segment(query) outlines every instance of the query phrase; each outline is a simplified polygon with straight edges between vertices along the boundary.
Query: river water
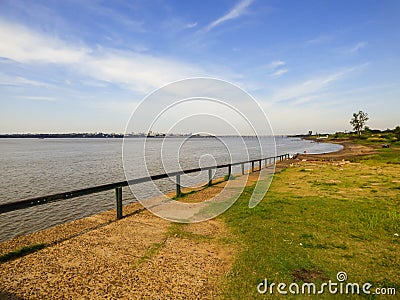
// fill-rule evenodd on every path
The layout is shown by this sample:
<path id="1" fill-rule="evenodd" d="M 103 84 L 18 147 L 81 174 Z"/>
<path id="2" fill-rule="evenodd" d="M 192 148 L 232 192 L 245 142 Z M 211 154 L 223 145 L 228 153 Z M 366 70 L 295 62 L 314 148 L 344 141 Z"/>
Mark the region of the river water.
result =
<path id="1" fill-rule="evenodd" d="M 9 202 L 125 180 L 124 166 L 130 179 L 147 176 L 146 172 L 151 175 L 179 170 L 254 159 L 288 153 L 321 153 L 337 151 L 341 149 L 340 145 L 310 142 L 296 138 L 278 137 L 274 139 L 267 137 L 258 139 L 254 138 L 224 137 L 226 138 L 169 138 L 165 139 L 157 138 L 146 139 L 138 138 L 126 139 L 124 151 L 122 151 L 123 139 L 67 139 L 0 139 L 0 203 Z M 0 242 L 8 239 L 101 212 L 115 207 L 114 190 L 47 204 L 36 207 L 0 214 Z M 191 186 L 206 182 L 208 172 L 203 174 L 189 175 L 182 178 L 182 184 Z M 172 180 L 166 179 L 156 183 L 163 192 L 172 191 L 175 187 Z M 124 204 L 136 201 L 128 188 L 123 189 Z M 219 169 L 214 177 L 223 177 L 227 170 Z M 154 191 L 148 190 L 148 197 L 155 195 Z M 234 168 L 232 173 L 238 173 L 240 169 Z"/>

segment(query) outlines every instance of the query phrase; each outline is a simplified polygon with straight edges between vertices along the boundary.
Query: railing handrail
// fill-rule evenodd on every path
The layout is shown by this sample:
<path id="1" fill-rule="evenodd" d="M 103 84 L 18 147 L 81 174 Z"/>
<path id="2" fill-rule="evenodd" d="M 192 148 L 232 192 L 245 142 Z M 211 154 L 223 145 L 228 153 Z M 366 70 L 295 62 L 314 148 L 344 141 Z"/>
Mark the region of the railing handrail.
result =
<path id="1" fill-rule="evenodd" d="M 263 159 L 266 163 L 267 160 L 279 158 L 279 160 L 289 157 L 289 154 L 284 154 L 275 156 L 244 161 L 213 166 L 183 170 L 173 172 L 154 175 L 128 180 L 118 182 L 109 184 L 105 184 L 92 187 L 65 192 L 32 198 L 0 204 L 0 214 L 21 209 L 53 202 L 63 200 L 74 198 L 86 195 L 92 194 L 123 187 L 129 185 L 142 183 L 150 181 L 156 180 L 197 172 L 228 167 L 229 169 L 233 166 L 248 163 L 253 163 L 259 161 L 261 166 L 261 162 Z"/>

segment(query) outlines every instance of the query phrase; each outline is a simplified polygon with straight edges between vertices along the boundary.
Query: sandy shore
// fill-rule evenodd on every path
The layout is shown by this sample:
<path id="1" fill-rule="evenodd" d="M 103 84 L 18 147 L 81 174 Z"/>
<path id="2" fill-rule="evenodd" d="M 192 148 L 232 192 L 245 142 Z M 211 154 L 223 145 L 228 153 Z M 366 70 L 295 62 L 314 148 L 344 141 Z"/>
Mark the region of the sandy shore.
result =
<path id="1" fill-rule="evenodd" d="M 352 143 L 351 141 L 345 140 L 337 140 L 328 142 L 342 145 L 344 148 L 336 152 L 327 153 L 321 154 L 301 154 L 297 157 L 303 159 L 316 160 L 346 160 L 356 156 L 368 155 L 377 153 L 376 150 L 370 147 Z"/>

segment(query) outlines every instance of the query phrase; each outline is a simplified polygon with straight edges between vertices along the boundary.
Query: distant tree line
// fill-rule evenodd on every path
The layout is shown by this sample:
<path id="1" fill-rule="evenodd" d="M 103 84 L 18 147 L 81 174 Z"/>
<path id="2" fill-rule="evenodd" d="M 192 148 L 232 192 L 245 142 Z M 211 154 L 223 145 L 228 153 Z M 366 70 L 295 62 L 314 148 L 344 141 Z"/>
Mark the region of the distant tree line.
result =
<path id="1" fill-rule="evenodd" d="M 123 134 L 107 133 L 58 133 L 50 134 L 52 133 L 40 134 L 27 133 L 25 134 L 0 134 L 0 138 L 37 138 L 41 139 L 48 138 L 123 138 L 124 136 Z"/>

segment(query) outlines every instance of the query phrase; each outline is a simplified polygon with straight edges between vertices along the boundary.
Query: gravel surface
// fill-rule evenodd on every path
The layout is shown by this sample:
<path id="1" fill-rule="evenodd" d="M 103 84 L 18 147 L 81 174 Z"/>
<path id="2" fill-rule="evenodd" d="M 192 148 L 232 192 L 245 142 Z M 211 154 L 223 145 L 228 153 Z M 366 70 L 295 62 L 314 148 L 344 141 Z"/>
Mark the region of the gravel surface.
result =
<path id="1" fill-rule="evenodd" d="M 225 275 L 229 270 L 233 259 L 233 246 L 218 242 L 218 238 L 227 236 L 223 222 L 213 220 L 195 224 L 183 225 L 181 229 L 188 234 L 171 234 L 171 228 L 176 225 L 154 216 L 147 211 L 134 212 L 141 208 L 136 204 L 124 208 L 124 214 L 131 213 L 131 215 L 115 222 L 115 212 L 108 212 L 52 228 L 2 243 L 0 248 L 3 253 L 21 246 L 39 243 L 46 243 L 51 245 L 39 251 L 0 265 L 0 299 L 216 299 Z"/>
<path id="2" fill-rule="evenodd" d="M 214 219 L 205 222 L 182 225 L 178 225 L 156 217 L 136 203 L 124 206 L 124 219 L 115 220 L 115 211 L 106 212 L 0 243 L 0 253 L 3 254 L 23 246 L 41 243 L 47 244 L 46 248 L 31 254 L 0 264 L 0 299 L 214 299 L 220 296 L 221 287 L 225 281 L 225 275 L 229 272 L 237 247 L 233 242 L 222 221 Z M 185 202 L 200 202 L 219 193 L 227 182 L 223 182 L 183 198 Z M 257 181 L 259 172 L 249 174 L 246 185 L 251 185 Z M 236 184 L 234 179 L 230 184 Z"/>

